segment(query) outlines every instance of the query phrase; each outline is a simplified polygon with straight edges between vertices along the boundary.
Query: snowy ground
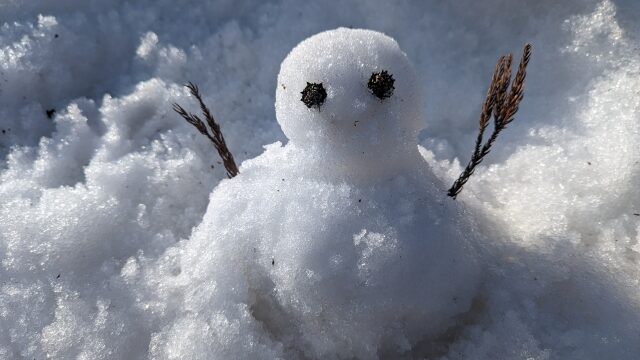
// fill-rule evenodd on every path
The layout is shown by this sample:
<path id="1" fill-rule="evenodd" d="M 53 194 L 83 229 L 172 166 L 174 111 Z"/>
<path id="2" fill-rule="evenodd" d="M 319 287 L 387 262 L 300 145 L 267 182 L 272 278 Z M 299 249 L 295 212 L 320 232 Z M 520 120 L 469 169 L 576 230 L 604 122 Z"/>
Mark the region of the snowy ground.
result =
<path id="1" fill-rule="evenodd" d="M 201 278 L 195 287 L 192 274 L 207 268 L 207 253 L 199 258 L 192 229 L 201 223 L 213 189 L 225 174 L 210 144 L 170 110 L 172 102 L 195 106 L 181 85 L 189 80 L 197 83 L 220 123 L 233 153 L 241 161 L 260 155 L 265 144 L 286 140 L 275 119 L 274 98 L 279 65 L 294 45 L 316 32 L 341 26 L 371 28 L 394 37 L 415 65 L 425 89 L 426 129 L 421 136 L 422 152 L 440 178 L 451 183 L 471 152 L 481 102 L 498 55 L 508 52 L 519 54 L 525 41 L 534 45 L 525 98 L 515 123 L 502 135 L 490 156 L 458 199 L 477 214 L 492 243 L 482 244 L 483 280 L 471 310 L 441 337 L 410 346 L 404 354 L 407 358 L 464 359 L 635 359 L 640 357 L 640 195 L 640 131 L 640 3 L 634 0 L 507 1 L 397 2 L 201 1 L 4 1 L 0 8 L 0 358 L 162 359 L 310 357 L 296 338 L 279 339 L 272 324 L 250 329 L 208 309 L 220 305 L 207 303 L 216 286 Z M 241 308 L 245 302 L 213 297 L 227 306 Z"/>

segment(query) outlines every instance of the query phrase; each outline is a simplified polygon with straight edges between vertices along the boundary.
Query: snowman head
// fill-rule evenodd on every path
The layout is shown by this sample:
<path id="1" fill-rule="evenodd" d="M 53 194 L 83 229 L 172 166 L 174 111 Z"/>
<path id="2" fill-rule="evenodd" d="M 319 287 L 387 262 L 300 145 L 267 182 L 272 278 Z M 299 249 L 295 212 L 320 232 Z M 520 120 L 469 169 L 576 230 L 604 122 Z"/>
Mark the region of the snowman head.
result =
<path id="1" fill-rule="evenodd" d="M 416 148 L 416 136 L 423 127 L 422 89 L 413 68 L 406 55 L 399 47 L 395 40 L 381 33 L 368 30 L 340 28 L 317 34 L 305 40 L 294 48 L 281 65 L 276 93 L 276 113 L 278 121 L 287 137 L 299 147 L 312 146 L 326 146 L 340 153 L 365 154 L 369 157 L 376 158 L 403 148 Z"/>

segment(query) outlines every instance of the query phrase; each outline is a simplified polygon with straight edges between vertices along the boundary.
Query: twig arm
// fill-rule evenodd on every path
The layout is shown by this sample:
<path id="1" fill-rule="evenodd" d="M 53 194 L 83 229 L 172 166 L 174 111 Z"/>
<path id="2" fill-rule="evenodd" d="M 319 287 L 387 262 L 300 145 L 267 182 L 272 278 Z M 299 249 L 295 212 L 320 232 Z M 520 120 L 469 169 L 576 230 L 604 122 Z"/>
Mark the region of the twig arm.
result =
<path id="1" fill-rule="evenodd" d="M 489 153 L 492 146 L 500 133 L 508 124 L 512 122 L 521 102 L 524 97 L 524 86 L 526 75 L 526 68 L 529 62 L 532 46 L 526 43 L 513 84 L 511 84 L 511 74 L 512 54 L 504 55 L 498 60 L 482 109 L 479 124 L 479 128 L 473 152 L 470 160 L 463 171 L 448 191 L 447 195 L 455 199 L 473 174 L 475 169 Z M 488 140 L 483 144 L 484 134 L 493 113 L 494 121 L 493 131 Z"/>
<path id="2" fill-rule="evenodd" d="M 228 178 L 234 178 L 239 172 L 233 156 L 227 146 L 220 127 L 211 114 L 209 109 L 204 102 L 196 85 L 190 82 L 186 86 L 190 91 L 191 95 L 194 96 L 199 103 L 201 112 L 203 113 L 206 123 L 198 116 L 188 112 L 177 103 L 173 103 L 173 110 L 193 126 L 202 134 L 206 136 L 214 145 L 220 157 L 221 157 L 227 173 Z"/>

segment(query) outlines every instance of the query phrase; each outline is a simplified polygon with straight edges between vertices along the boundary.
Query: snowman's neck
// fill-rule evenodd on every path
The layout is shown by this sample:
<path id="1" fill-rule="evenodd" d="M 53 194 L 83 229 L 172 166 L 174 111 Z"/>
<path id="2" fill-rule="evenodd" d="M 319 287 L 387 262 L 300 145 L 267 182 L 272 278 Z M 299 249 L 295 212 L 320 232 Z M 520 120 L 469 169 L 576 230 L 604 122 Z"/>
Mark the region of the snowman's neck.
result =
<path id="1" fill-rule="evenodd" d="M 296 144 L 290 144 L 303 153 L 308 161 L 306 165 L 307 171 L 329 179 L 360 181 L 377 180 L 405 173 L 418 166 L 425 166 L 418 151 L 417 144 L 413 145 L 395 146 L 390 148 L 372 147 L 365 149 L 355 149 L 349 145 L 343 146 L 338 145 Z"/>

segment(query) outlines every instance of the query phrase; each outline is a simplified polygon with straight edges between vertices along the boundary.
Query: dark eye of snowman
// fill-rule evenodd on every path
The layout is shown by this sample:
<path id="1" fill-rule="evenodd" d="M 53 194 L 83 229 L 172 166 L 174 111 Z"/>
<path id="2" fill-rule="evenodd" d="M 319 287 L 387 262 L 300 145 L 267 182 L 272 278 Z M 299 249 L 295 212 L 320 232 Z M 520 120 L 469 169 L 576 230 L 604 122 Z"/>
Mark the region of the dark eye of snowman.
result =
<path id="1" fill-rule="evenodd" d="M 319 109 L 319 108 L 324 102 L 327 96 L 326 90 L 324 88 L 322 83 L 311 83 L 307 82 L 305 89 L 301 92 L 302 96 L 301 101 L 309 108 L 315 107 Z"/>
<path id="2" fill-rule="evenodd" d="M 375 96 L 382 100 L 390 97 L 393 95 L 395 78 L 394 79 L 392 74 L 389 74 L 385 69 L 380 72 L 373 72 L 368 82 L 367 86 Z"/>

